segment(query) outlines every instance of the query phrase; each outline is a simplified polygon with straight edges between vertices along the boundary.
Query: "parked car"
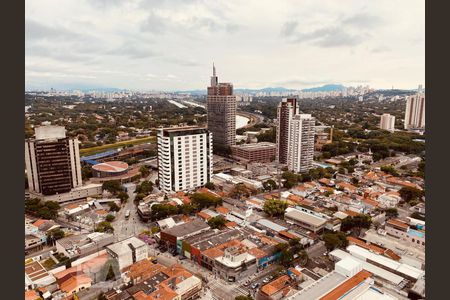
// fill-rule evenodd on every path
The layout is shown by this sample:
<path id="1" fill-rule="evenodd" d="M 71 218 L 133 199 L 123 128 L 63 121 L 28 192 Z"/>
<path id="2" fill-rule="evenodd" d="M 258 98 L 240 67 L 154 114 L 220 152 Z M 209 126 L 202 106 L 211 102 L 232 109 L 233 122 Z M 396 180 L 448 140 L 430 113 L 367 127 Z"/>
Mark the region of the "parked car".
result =
<path id="1" fill-rule="evenodd" d="M 255 289 L 261 284 L 257 283 L 254 283 L 251 287 L 251 288 Z"/>

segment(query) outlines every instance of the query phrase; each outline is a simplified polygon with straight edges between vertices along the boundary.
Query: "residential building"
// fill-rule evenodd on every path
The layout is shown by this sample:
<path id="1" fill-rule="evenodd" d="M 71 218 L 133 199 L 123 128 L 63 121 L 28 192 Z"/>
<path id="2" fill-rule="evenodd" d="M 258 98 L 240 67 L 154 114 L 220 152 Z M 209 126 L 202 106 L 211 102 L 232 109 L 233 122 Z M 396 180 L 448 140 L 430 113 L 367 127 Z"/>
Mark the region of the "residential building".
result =
<path id="1" fill-rule="evenodd" d="M 247 163 L 260 162 L 265 163 L 273 161 L 275 159 L 276 151 L 276 144 L 267 142 L 262 142 L 258 143 L 246 144 L 240 145 L 236 145 L 231 147 L 232 155 L 235 159 L 241 160 Z"/>
<path id="2" fill-rule="evenodd" d="M 233 93 L 233 85 L 230 83 L 219 83 L 215 67 L 213 64 L 213 75 L 211 78 L 211 84 L 207 89 L 207 109 L 208 129 L 212 132 L 214 139 L 214 147 L 218 149 L 228 148 L 236 143 L 236 97 Z"/>
<path id="3" fill-rule="evenodd" d="M 405 113 L 404 128 L 408 130 L 413 129 L 411 130 L 418 129 L 425 129 L 425 93 L 419 93 L 412 95 L 407 98 Z"/>
<path id="4" fill-rule="evenodd" d="M 107 253 L 113 258 L 117 260 L 120 271 L 127 267 L 143 259 L 147 259 L 148 255 L 148 248 L 146 243 L 136 237 L 132 237 L 127 239 L 108 246 L 106 248 Z"/>
<path id="5" fill-rule="evenodd" d="M 163 192 L 167 193 L 193 189 L 202 186 L 211 180 L 212 170 L 212 137 L 211 133 L 208 129 L 199 127 L 181 127 L 179 128 L 163 128 L 158 131 L 158 175 L 160 188 Z"/>
<path id="6" fill-rule="evenodd" d="M 386 130 L 392 132 L 394 132 L 395 128 L 395 116 L 385 113 L 386 114 L 382 114 L 380 118 L 380 129 Z"/>
<path id="7" fill-rule="evenodd" d="M 297 291 L 292 288 L 292 283 L 293 281 L 289 275 L 283 275 L 272 281 L 262 286 L 257 295 L 256 300 L 277 300 L 282 299 L 290 295 L 288 294 L 294 292 L 292 291 Z"/>
<path id="8" fill-rule="evenodd" d="M 289 131 L 290 127 L 290 123 L 292 119 L 295 115 L 299 114 L 299 108 L 297 102 L 297 98 L 284 98 L 279 104 L 277 110 L 277 121 L 278 123 L 276 136 L 277 152 L 277 159 L 280 164 L 287 164 L 288 160 Z"/>
<path id="9" fill-rule="evenodd" d="M 313 168 L 314 146 L 314 133 L 315 119 L 309 114 L 300 114 L 293 117 L 289 125 L 287 164 L 289 170 L 299 173 L 302 172 L 306 172 L 312 168 Z"/>
<path id="10" fill-rule="evenodd" d="M 44 195 L 52 195 L 70 192 L 72 188 L 80 187 L 82 184 L 80 159 L 79 150 L 79 141 L 75 138 L 67 138 L 64 126 L 44 125 L 35 128 L 35 138 L 25 140 L 25 161 L 29 187 L 30 192 L 34 192 Z"/>
<path id="11" fill-rule="evenodd" d="M 88 276 L 84 274 L 82 274 L 78 275 L 72 276 L 59 285 L 60 286 L 60 290 L 66 294 L 67 296 L 72 295 L 90 287 L 91 287 L 92 279 Z"/>
<path id="12" fill-rule="evenodd" d="M 40 287 L 46 286 L 55 282 L 56 281 L 55 277 L 44 268 L 40 262 L 36 261 L 34 261 L 25 264 L 25 290 L 31 290 Z"/>
<path id="13" fill-rule="evenodd" d="M 404 243 L 405 243 L 412 247 L 418 248 L 424 250 L 425 248 L 425 231 L 411 228 L 409 224 L 398 219 L 391 219 L 386 222 L 385 227 L 386 233 L 399 239 Z"/>

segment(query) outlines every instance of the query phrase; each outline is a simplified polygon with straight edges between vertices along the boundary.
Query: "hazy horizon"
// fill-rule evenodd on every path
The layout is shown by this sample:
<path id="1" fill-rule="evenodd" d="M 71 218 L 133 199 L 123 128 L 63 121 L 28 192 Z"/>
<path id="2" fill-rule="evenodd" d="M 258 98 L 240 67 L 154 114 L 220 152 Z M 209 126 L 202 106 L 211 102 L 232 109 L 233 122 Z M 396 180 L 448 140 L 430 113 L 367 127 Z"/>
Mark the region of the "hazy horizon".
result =
<path id="1" fill-rule="evenodd" d="M 369 3 L 358 1 L 316 1 L 308 0 L 279 2 L 271 1 L 229 1 L 173 0 L 121 1 L 91 0 L 65 1 L 63 6 L 57 0 L 26 1 L 26 15 L 25 84 L 27 89 L 67 89 L 71 86 L 165 91 L 206 90 L 212 70 L 212 62 L 216 65 L 219 81 L 233 83 L 236 88 L 258 89 L 270 87 L 281 87 L 298 90 L 330 84 L 341 84 L 345 86 L 369 85 L 376 89 L 414 89 L 425 81 L 425 3 L 419 0 L 378 1 Z"/>

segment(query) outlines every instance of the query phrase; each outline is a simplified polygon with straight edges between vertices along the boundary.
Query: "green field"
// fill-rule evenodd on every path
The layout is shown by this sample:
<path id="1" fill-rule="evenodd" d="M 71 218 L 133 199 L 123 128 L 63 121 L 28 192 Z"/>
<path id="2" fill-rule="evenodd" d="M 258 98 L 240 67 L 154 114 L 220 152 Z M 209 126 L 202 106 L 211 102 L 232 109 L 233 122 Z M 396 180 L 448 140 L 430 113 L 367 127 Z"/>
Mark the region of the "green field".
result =
<path id="1" fill-rule="evenodd" d="M 139 139 L 135 139 L 126 141 L 117 142 L 112 144 L 108 144 L 94 147 L 80 149 L 80 155 L 86 156 L 96 154 L 104 151 L 113 149 L 123 147 L 127 145 L 135 145 L 142 144 L 154 141 L 156 140 L 156 137 L 151 136 L 153 137 L 148 137 Z"/>

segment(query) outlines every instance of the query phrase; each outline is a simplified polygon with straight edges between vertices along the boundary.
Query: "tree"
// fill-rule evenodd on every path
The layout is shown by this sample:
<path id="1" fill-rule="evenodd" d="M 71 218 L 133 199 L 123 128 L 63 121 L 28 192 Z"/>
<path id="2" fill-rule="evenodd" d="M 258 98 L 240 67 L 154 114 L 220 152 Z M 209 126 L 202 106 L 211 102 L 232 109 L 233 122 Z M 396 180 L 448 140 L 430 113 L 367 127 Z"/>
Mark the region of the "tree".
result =
<path id="1" fill-rule="evenodd" d="M 425 221 L 425 216 L 417 212 L 413 212 L 410 216 L 412 218 L 420 220 Z"/>
<path id="2" fill-rule="evenodd" d="M 119 192 L 123 190 L 122 186 L 119 181 L 115 180 L 111 180 L 109 181 L 105 181 L 102 185 L 102 189 L 107 191 L 113 194 L 117 194 Z"/>
<path id="3" fill-rule="evenodd" d="M 174 215 L 178 213 L 178 207 L 168 204 L 156 204 L 151 207 L 151 219 L 155 221 L 156 220 L 160 220 L 168 217 L 169 216 Z"/>
<path id="4" fill-rule="evenodd" d="M 117 196 L 121 201 L 122 204 L 126 202 L 127 202 L 127 201 L 129 197 L 128 193 L 127 193 L 124 191 L 120 191 L 117 195 Z"/>
<path id="5" fill-rule="evenodd" d="M 135 193 L 139 194 L 140 193 L 144 194 L 146 196 L 150 194 L 153 190 L 153 183 L 150 181 L 146 181 L 148 180 L 144 181 L 139 185 L 136 188 Z"/>
<path id="6" fill-rule="evenodd" d="M 213 229 L 222 229 L 225 225 L 227 221 L 226 221 L 224 217 L 219 215 L 220 216 L 216 216 L 209 219 L 207 223 Z"/>
<path id="7" fill-rule="evenodd" d="M 195 206 L 196 210 L 200 210 L 204 208 L 213 206 L 216 207 L 222 204 L 222 199 L 219 197 L 217 197 L 208 193 L 195 193 L 190 196 L 190 199 L 193 206 Z"/>
<path id="8" fill-rule="evenodd" d="M 254 300 L 254 298 L 252 298 L 249 294 L 248 296 L 240 295 L 238 296 L 237 297 L 236 295 L 235 300 Z"/>
<path id="9" fill-rule="evenodd" d="M 306 266 L 307 263 L 309 259 L 308 253 L 304 250 L 302 250 L 297 254 L 299 255 L 298 259 L 299 259 L 301 267 L 302 266 Z"/>
<path id="10" fill-rule="evenodd" d="M 382 171 L 386 173 L 390 174 L 394 176 L 399 176 L 399 175 L 396 169 L 392 166 L 383 166 L 379 169 Z"/>
<path id="11" fill-rule="evenodd" d="M 64 237 L 65 235 L 64 231 L 59 228 L 56 228 L 51 230 L 46 234 L 47 238 L 47 243 L 53 244 L 53 242 L 60 239 Z"/>
<path id="12" fill-rule="evenodd" d="M 209 181 L 209 183 L 208 181 L 205 185 L 205 187 L 210 190 L 215 190 L 215 186 L 214 183 L 213 183 Z"/>
<path id="13" fill-rule="evenodd" d="M 102 222 L 100 222 L 95 229 L 96 232 L 104 232 L 111 233 L 115 230 L 114 229 L 110 223 L 111 222 L 104 221 Z"/>
<path id="14" fill-rule="evenodd" d="M 40 218 L 47 219 L 55 219 L 57 218 L 60 207 L 59 203 L 54 201 L 50 201 L 42 202 L 40 199 L 36 198 L 32 198 L 25 201 L 25 211 Z"/>
<path id="15" fill-rule="evenodd" d="M 398 212 L 397 208 L 386 208 L 384 211 L 386 215 L 386 217 L 392 218 L 393 217 L 397 217 L 399 215 Z"/>
<path id="16" fill-rule="evenodd" d="M 230 193 L 229 195 L 230 197 L 239 199 L 242 197 L 248 197 L 256 193 L 256 190 L 250 188 L 246 186 L 242 183 L 237 183 L 234 188 Z"/>
<path id="17" fill-rule="evenodd" d="M 423 193 L 423 192 L 416 188 L 412 187 L 402 187 L 399 191 L 400 196 L 406 201 L 404 202 L 410 202 L 413 200 L 418 200 L 422 197 Z"/>
<path id="18" fill-rule="evenodd" d="M 325 243 L 325 247 L 326 247 L 328 251 L 334 250 L 336 248 L 343 248 L 348 246 L 348 241 L 345 234 L 342 232 L 338 232 L 336 233 L 325 233 L 322 237 L 322 238 Z"/>
<path id="19" fill-rule="evenodd" d="M 275 199 L 270 199 L 272 200 L 266 200 L 263 207 L 264 212 L 268 214 L 270 216 L 279 216 L 283 215 L 287 207 L 288 206 L 286 201 L 279 200 Z"/>
<path id="20" fill-rule="evenodd" d="M 141 175 L 142 178 L 145 178 L 149 176 L 150 174 L 150 170 L 148 166 L 144 165 L 142 165 L 139 169 L 139 171 Z"/>
<path id="21" fill-rule="evenodd" d="M 112 222 L 115 218 L 115 216 L 110 214 L 108 214 L 105 218 L 106 221 L 108 222 Z"/>
<path id="22" fill-rule="evenodd" d="M 264 182 L 263 181 L 263 186 L 266 191 L 271 191 L 277 188 L 277 185 L 275 181 L 271 179 L 268 180 Z"/>
<path id="23" fill-rule="evenodd" d="M 158 233 L 160 230 L 158 226 L 153 226 L 151 229 L 151 233 L 154 234 Z"/>
<path id="24" fill-rule="evenodd" d="M 370 215 L 360 214 L 353 217 L 351 216 L 346 217 L 343 221 L 342 219 L 341 228 L 341 230 L 345 232 L 346 231 L 356 229 L 354 230 L 358 231 L 363 228 L 370 228 L 370 227 L 372 223 Z"/>
<path id="25" fill-rule="evenodd" d="M 110 201 L 109 203 L 108 201 L 108 206 L 110 207 L 110 211 L 118 212 L 120 209 L 120 208 L 114 201 Z"/>

